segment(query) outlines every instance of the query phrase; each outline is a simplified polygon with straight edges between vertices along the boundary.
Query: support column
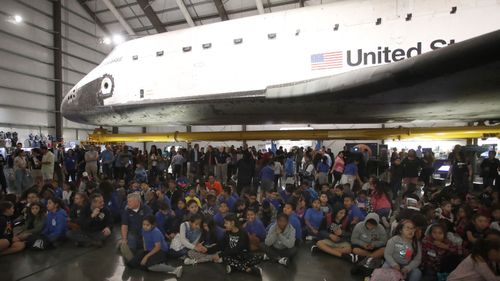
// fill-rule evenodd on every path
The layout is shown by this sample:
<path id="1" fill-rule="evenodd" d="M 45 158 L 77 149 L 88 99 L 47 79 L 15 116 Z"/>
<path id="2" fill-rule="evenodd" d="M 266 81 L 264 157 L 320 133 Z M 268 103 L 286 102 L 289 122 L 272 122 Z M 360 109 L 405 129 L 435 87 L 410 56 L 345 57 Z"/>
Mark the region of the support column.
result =
<path id="1" fill-rule="evenodd" d="M 469 139 L 471 138 L 467 139 L 466 140 L 466 145 L 473 145 L 474 143 L 474 139 Z M 474 123 L 472 122 L 468 122 L 468 126 L 472 127 L 473 125 L 474 127 Z M 477 145 L 477 138 L 475 142 L 476 142 Z"/>
<path id="2" fill-rule="evenodd" d="M 61 4 L 60 0 L 52 0 L 53 10 L 53 43 L 54 51 L 53 49 L 54 71 L 54 83 L 55 91 L 54 89 L 55 121 L 55 131 L 56 141 L 62 140 L 62 116 L 61 112 L 62 92 L 62 50 L 61 27 Z"/>
<path id="3" fill-rule="evenodd" d="M 143 152 L 145 152 L 147 148 L 147 142 L 143 142 Z M 142 127 L 142 132 L 143 134 L 147 133 L 147 127 Z"/>
<path id="4" fill-rule="evenodd" d="M 243 140 L 243 148 L 246 149 L 247 149 L 248 145 L 247 144 L 247 140 Z M 242 131 L 245 132 L 247 131 L 247 125 L 242 125 Z"/>

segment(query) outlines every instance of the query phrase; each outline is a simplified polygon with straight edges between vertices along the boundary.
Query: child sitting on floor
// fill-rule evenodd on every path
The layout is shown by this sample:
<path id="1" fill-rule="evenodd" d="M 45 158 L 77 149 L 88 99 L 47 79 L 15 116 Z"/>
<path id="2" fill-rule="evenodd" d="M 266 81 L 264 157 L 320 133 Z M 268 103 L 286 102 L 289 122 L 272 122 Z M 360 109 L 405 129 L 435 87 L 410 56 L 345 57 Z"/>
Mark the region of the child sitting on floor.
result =
<path id="1" fill-rule="evenodd" d="M 13 224 L 14 206 L 10 201 L 1 201 L 0 204 L 0 256 L 5 255 L 16 253 L 22 251 L 25 247 L 25 243 L 20 240 L 17 236 L 14 236 L 13 228 L 14 228 Z"/>
<path id="2" fill-rule="evenodd" d="M 451 272 L 458 263 L 453 264 L 452 260 L 458 260 L 458 250 L 457 246 L 447 239 L 447 235 L 446 226 L 443 224 L 433 224 L 429 229 L 422 242 L 422 266 L 425 274 L 429 280 L 438 280 L 438 276 L 441 277 L 446 275 Z"/>
<path id="3" fill-rule="evenodd" d="M 128 265 L 132 267 L 150 270 L 156 272 L 163 272 L 174 275 L 178 278 L 180 278 L 182 274 L 182 265 L 176 268 L 166 264 L 166 254 L 169 249 L 169 246 L 161 232 L 155 225 L 155 217 L 151 215 L 147 215 L 143 220 L 142 224 L 143 228 L 142 232 L 144 249 L 134 255 L 129 249 L 123 253 Z"/>
<path id="4" fill-rule="evenodd" d="M 324 218 L 324 213 L 321 211 L 320 206 L 320 202 L 319 198 L 312 200 L 312 208 L 307 209 L 304 219 L 306 228 L 307 235 L 306 240 L 312 240 L 315 238 L 320 238 L 320 232 L 319 232 L 321 224 Z"/>

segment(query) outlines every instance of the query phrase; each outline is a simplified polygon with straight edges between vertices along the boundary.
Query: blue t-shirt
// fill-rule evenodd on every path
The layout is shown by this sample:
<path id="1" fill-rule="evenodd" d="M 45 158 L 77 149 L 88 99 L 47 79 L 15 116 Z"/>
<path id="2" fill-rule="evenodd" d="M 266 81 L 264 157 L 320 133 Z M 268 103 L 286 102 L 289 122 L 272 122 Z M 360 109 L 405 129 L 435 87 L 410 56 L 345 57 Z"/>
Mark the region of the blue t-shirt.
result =
<path id="1" fill-rule="evenodd" d="M 287 158 L 284 169 L 285 171 L 285 175 L 289 177 L 293 176 L 295 173 L 295 168 L 296 170 L 295 164 L 292 158 Z"/>
<path id="2" fill-rule="evenodd" d="M 76 168 L 76 163 L 77 161 L 76 156 L 67 156 L 64 160 L 65 168 L 69 171 L 74 171 Z"/>
<path id="3" fill-rule="evenodd" d="M 213 219 L 217 226 L 222 227 L 224 227 L 224 219 L 225 215 L 220 214 L 222 213 L 217 213 L 213 218 Z"/>
<path id="4" fill-rule="evenodd" d="M 321 162 L 319 164 L 318 162 L 317 168 L 318 172 L 323 173 L 328 173 L 329 171 L 330 166 L 328 166 L 328 164 Z"/>
<path id="5" fill-rule="evenodd" d="M 228 198 L 224 198 L 223 196 L 220 196 L 218 200 L 219 203 L 224 202 L 226 203 L 228 207 L 230 212 L 234 212 L 235 211 L 234 207 L 235 208 L 236 199 L 232 196 L 228 196 Z"/>
<path id="6" fill-rule="evenodd" d="M 260 175 L 259 175 L 261 180 L 269 180 L 273 181 L 274 179 L 274 170 L 271 166 L 267 165 L 260 171 Z"/>
<path id="7" fill-rule="evenodd" d="M 262 242 L 265 238 L 267 233 L 265 227 L 260 219 L 256 218 L 255 221 L 251 222 L 247 222 L 246 226 L 245 227 L 245 231 L 249 234 L 255 234 Z"/>
<path id="8" fill-rule="evenodd" d="M 357 174 L 358 170 L 357 166 L 354 162 L 346 165 L 344 169 L 344 173 L 345 175 L 354 176 Z"/>
<path id="9" fill-rule="evenodd" d="M 166 253 L 169 249 L 169 246 L 165 240 L 165 239 L 161 231 L 156 227 L 155 227 L 150 231 L 142 231 L 143 238 L 145 243 L 146 251 L 150 251 L 154 248 L 155 244 L 159 242 L 161 246 L 161 250 Z"/>
<path id="10" fill-rule="evenodd" d="M 304 218 L 309 221 L 309 222 L 315 229 L 319 229 L 320 226 L 324 217 L 324 213 L 320 210 L 317 210 L 313 208 L 309 208 L 306 212 Z"/>
<path id="11" fill-rule="evenodd" d="M 295 230 L 296 238 L 297 240 L 301 240 L 302 238 L 302 224 L 299 218 L 295 213 L 291 213 L 289 216 L 289 222 Z"/>
<path id="12" fill-rule="evenodd" d="M 348 223 L 351 224 L 354 218 L 359 218 L 359 222 L 364 221 L 365 219 L 365 217 L 363 213 L 359 207 L 353 204 L 349 210 L 348 208 L 347 215 L 348 219 Z"/>

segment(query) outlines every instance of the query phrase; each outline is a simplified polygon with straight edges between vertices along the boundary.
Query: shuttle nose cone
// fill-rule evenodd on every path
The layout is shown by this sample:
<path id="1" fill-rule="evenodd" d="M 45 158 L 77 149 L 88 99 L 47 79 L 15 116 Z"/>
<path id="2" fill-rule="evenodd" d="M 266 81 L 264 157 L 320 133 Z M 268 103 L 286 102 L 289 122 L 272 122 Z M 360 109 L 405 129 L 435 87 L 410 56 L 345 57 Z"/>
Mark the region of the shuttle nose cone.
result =
<path id="1" fill-rule="evenodd" d="M 79 106 L 79 97 L 80 93 L 79 88 L 75 87 L 68 92 L 64 98 L 61 105 L 61 112 L 64 117 L 72 121 L 77 122 L 83 122 L 84 120 L 81 115 L 80 113 Z"/>
<path id="2" fill-rule="evenodd" d="M 104 105 L 104 100 L 110 97 L 112 97 L 114 89 L 114 81 L 111 75 L 106 74 L 83 85 L 77 86 L 70 90 L 62 101 L 61 108 L 62 115 L 66 118 L 72 121 L 82 123 L 90 123 L 95 116 L 106 109 Z"/>

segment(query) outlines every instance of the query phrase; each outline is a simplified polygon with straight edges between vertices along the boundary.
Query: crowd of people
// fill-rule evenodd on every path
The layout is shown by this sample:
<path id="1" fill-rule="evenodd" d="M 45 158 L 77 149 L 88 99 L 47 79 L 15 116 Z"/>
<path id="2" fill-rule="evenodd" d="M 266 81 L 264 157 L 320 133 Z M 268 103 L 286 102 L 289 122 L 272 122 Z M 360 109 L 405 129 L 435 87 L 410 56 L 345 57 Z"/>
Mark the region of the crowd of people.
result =
<path id="1" fill-rule="evenodd" d="M 472 173 L 471 165 L 460 145 L 449 156 L 451 185 L 437 184 L 432 179 L 434 158 L 431 151 L 414 150 L 393 152 L 381 176 L 366 174 L 367 155 L 344 150 L 335 155 L 329 149 L 295 148 L 291 151 L 280 149 L 260 151 L 252 147 L 199 149 L 198 145 L 184 149 L 162 151 L 153 146 L 149 153 L 122 146 L 108 146 L 102 151 L 93 146 L 66 150 L 61 146 L 51 151 L 44 146 L 27 159 L 20 147 L 13 161 L 15 178 L 9 195 L 6 186 L 0 200 L 0 255 L 12 254 L 28 249 L 46 250 L 56 248 L 70 241 L 77 247 L 101 247 L 117 231 L 120 251 L 128 266 L 144 270 L 163 272 L 181 277 L 183 266 L 171 266 L 171 259 L 179 259 L 186 265 L 209 262 L 223 265 L 228 274 L 238 271 L 261 276 L 261 262 L 274 262 L 286 267 L 290 266 L 300 247 L 309 246 L 313 256 L 321 252 L 352 263 L 352 274 L 379 280 L 500 280 L 500 239 L 499 162 L 493 150 L 480 166 L 484 185 L 477 193 L 470 188 Z M 24 177 L 34 178 L 27 188 Z"/>

